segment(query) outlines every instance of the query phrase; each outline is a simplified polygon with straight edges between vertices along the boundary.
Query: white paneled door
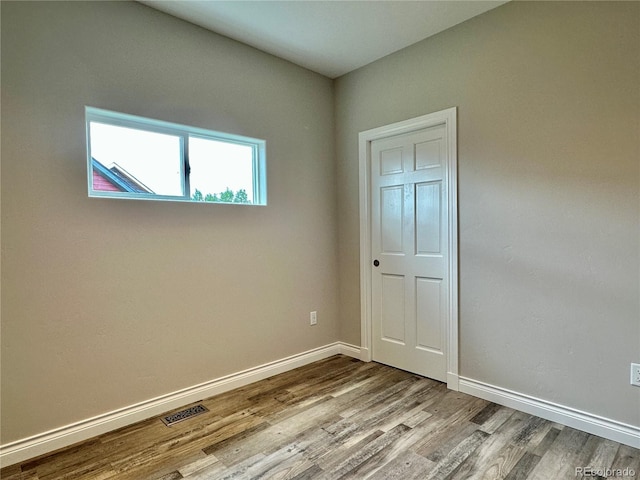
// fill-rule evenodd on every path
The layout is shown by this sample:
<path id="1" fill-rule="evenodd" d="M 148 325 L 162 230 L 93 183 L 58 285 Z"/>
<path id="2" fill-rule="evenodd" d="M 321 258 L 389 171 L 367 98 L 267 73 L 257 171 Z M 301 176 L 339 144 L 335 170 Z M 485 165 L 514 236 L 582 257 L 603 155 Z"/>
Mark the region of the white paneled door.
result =
<path id="1" fill-rule="evenodd" d="M 448 146 L 446 124 L 441 124 L 420 130 L 373 140 L 370 145 L 371 217 L 371 307 L 372 351 L 374 360 L 441 381 L 447 381 L 447 349 L 450 300 L 449 283 L 449 222 L 447 150 Z"/>

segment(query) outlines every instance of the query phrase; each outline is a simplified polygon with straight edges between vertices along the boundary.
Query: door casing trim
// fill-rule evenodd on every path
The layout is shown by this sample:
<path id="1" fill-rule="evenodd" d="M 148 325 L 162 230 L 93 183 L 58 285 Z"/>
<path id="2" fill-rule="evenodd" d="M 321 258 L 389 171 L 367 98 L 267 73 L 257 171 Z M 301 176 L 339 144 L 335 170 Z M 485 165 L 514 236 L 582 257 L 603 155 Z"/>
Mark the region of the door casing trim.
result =
<path id="1" fill-rule="evenodd" d="M 372 263 L 371 240 L 371 213 L 370 209 L 371 189 L 371 141 L 445 124 L 447 134 L 447 167 L 449 216 L 448 220 L 449 236 L 449 260 L 448 264 L 449 282 L 449 314 L 447 320 L 447 387 L 459 391 L 458 356 L 458 220 L 457 197 L 457 107 L 452 107 L 447 109 L 364 131 L 359 133 L 359 187 L 360 253 L 361 319 L 361 360 L 370 362 L 373 358 L 372 345 L 371 288 Z"/>

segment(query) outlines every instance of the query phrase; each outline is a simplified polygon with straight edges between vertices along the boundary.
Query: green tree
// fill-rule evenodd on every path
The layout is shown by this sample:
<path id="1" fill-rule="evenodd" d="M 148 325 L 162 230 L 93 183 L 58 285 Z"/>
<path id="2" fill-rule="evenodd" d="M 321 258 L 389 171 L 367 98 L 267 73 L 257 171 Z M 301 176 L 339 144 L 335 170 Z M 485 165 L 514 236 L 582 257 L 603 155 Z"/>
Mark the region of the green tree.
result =
<path id="1" fill-rule="evenodd" d="M 233 191 L 231 190 L 227 187 L 225 191 L 226 192 L 221 192 L 220 197 L 220 202 L 225 202 L 229 203 L 233 202 L 235 196 Z"/>
<path id="2" fill-rule="evenodd" d="M 197 188 L 191 198 L 194 201 L 216 202 L 235 203 L 240 203 L 247 204 L 251 203 L 248 198 L 248 195 L 245 189 L 241 189 L 235 192 L 227 187 L 225 191 L 218 194 L 214 194 L 208 193 L 205 195 Z"/>
<path id="3" fill-rule="evenodd" d="M 203 195 L 201 191 L 197 189 L 196 189 L 192 197 L 192 200 L 197 201 L 203 201 Z"/>
<path id="4" fill-rule="evenodd" d="M 234 203 L 242 203 L 246 204 L 249 203 L 248 197 L 247 193 L 245 189 L 240 189 L 235 195 L 234 199 Z"/>

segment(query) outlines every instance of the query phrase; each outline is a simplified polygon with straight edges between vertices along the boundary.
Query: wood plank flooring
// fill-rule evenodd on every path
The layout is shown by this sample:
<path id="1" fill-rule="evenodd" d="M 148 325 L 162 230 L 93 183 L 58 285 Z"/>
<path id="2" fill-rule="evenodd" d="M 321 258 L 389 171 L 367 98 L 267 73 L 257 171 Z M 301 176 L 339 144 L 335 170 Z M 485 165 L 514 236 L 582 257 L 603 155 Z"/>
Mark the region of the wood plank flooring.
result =
<path id="1" fill-rule="evenodd" d="M 636 475 L 616 478 L 640 478 L 640 451 L 620 444 L 457 392 L 450 391 L 441 383 L 375 363 L 365 363 L 343 356 L 334 357 L 204 400 L 209 412 L 167 428 L 158 417 L 101 436 L 45 456 L 3 469 L 0 473 L 2 480 L 105 479 L 131 480 L 222 479 L 393 479 L 448 480 L 465 479 L 548 480 L 584 478 L 575 468 L 634 470 Z"/>

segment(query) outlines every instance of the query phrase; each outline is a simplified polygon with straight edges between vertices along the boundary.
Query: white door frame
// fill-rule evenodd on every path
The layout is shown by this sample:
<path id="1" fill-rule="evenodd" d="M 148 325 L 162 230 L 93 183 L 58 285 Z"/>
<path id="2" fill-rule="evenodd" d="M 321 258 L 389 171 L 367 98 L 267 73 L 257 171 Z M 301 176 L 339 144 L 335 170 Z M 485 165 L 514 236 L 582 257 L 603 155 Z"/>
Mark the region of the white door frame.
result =
<path id="1" fill-rule="evenodd" d="M 371 190 L 371 141 L 444 124 L 446 128 L 447 142 L 447 167 L 449 216 L 448 220 L 449 256 L 448 266 L 449 280 L 449 313 L 447 321 L 447 387 L 454 390 L 459 390 L 458 377 L 458 229 L 457 196 L 457 108 L 453 107 L 448 109 L 365 131 L 359 133 L 359 189 L 360 211 L 360 274 L 361 296 L 361 360 L 372 361 L 372 318 L 371 314 L 372 292 L 371 212 L 370 208 Z"/>

